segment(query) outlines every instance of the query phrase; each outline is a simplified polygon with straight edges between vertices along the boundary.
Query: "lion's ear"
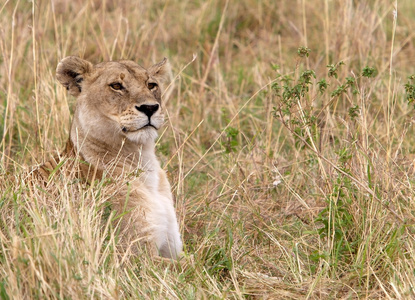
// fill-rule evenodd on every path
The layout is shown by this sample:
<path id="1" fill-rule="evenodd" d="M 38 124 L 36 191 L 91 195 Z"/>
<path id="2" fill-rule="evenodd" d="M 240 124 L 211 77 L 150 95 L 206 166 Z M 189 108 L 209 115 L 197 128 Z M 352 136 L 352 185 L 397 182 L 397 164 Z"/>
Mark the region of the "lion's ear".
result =
<path id="1" fill-rule="evenodd" d="M 72 95 L 76 97 L 81 93 L 82 89 L 82 82 L 85 76 L 92 71 L 93 65 L 89 62 L 78 57 L 74 56 L 70 56 L 61 60 L 58 65 L 56 71 L 56 76 L 58 80 L 68 91 Z"/>
<path id="2" fill-rule="evenodd" d="M 162 84 L 163 88 L 171 81 L 172 77 L 172 73 L 170 64 L 167 59 L 168 58 L 164 58 L 161 62 L 157 63 L 149 68 L 147 72 L 148 72 L 149 76 L 155 78 L 158 82 Z"/>

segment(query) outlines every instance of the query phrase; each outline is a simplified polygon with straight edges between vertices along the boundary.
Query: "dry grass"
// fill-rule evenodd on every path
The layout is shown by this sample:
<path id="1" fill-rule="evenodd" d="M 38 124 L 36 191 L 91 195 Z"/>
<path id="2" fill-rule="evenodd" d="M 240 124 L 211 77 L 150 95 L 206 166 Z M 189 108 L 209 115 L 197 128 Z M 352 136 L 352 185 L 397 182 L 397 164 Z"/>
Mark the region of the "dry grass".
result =
<path id="1" fill-rule="evenodd" d="M 0 258 L 0 298 L 5 299 L 47 298 L 66 299 L 96 298 L 183 299 L 237 298 L 263 299 L 413 298 L 415 282 L 414 199 L 414 150 L 413 108 L 406 99 L 404 88 L 408 76 L 415 73 L 415 3 L 410 0 L 399 1 L 397 20 L 393 19 L 394 1 L 310 1 L 232 0 L 184 1 L 74 1 L 58 0 L 33 2 L 13 0 L 0 4 L 0 107 L 3 112 L 0 124 L 1 139 Z M 185 243 L 185 253 L 179 262 L 152 261 L 144 254 L 139 257 L 118 255 L 117 236 L 105 209 L 105 202 L 113 191 L 101 181 L 89 188 L 70 177 L 57 179 L 54 192 L 29 187 L 15 180 L 25 167 L 42 162 L 61 150 L 67 138 L 73 101 L 56 81 L 54 71 L 59 60 L 68 55 L 78 55 L 94 62 L 113 59 L 131 59 L 148 66 L 165 56 L 169 58 L 177 75 L 192 59 L 194 53 L 198 57 L 176 78 L 176 87 L 166 106 L 169 118 L 158 145 L 159 154 L 174 186 L 178 214 Z M 301 74 L 307 69 L 316 71 L 308 90 L 299 98 L 283 96 L 285 75 L 291 76 L 293 85 L 301 82 Z M 329 95 L 347 81 L 346 77 L 355 78 L 355 84 L 339 96 Z M 339 67 L 337 78 L 328 76 L 327 64 L 346 63 Z M 376 68 L 376 76 L 369 78 L 360 75 L 365 66 Z M 301 45 L 311 49 L 309 57 L 300 58 L 296 52 Z M 324 77 L 329 84 L 325 93 L 319 93 L 318 82 Z"/>

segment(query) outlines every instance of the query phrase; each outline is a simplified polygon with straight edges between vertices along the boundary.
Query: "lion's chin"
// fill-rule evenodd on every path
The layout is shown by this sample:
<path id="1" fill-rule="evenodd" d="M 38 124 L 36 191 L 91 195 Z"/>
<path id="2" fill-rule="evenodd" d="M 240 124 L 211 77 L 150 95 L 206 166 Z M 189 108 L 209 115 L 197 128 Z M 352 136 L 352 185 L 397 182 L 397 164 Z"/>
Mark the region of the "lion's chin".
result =
<path id="1" fill-rule="evenodd" d="M 157 137 L 158 136 L 157 131 L 154 127 L 150 126 L 145 127 L 138 130 L 126 132 L 125 135 L 129 141 L 139 144 L 145 144 L 151 142 L 153 142 Z"/>

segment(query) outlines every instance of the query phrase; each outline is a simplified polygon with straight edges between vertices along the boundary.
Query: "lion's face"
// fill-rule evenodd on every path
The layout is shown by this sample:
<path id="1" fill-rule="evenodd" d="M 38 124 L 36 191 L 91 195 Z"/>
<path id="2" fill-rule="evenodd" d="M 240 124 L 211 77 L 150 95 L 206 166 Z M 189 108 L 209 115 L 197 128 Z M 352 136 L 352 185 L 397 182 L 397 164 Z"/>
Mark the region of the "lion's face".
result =
<path id="1" fill-rule="evenodd" d="M 107 141 L 124 138 L 136 143 L 143 144 L 150 140 L 154 140 L 157 136 L 157 131 L 164 122 L 164 116 L 162 112 L 161 94 L 163 84 L 170 79 L 170 70 L 166 59 L 147 70 L 132 61 L 105 62 L 94 66 L 90 63 L 77 57 L 66 57 L 57 67 L 57 78 L 68 90 L 72 94 L 78 98 L 74 121 L 78 121 L 81 128 L 84 132 L 99 140 Z"/>

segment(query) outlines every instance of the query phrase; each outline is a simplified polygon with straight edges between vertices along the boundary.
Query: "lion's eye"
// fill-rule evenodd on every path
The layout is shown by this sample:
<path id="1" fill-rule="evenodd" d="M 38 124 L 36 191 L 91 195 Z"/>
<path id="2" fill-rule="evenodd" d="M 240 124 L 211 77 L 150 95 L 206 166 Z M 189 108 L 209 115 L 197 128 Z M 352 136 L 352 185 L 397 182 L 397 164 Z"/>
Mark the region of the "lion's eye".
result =
<path id="1" fill-rule="evenodd" d="M 110 87 L 115 90 L 119 90 L 123 89 L 123 88 L 122 84 L 118 83 L 113 83 L 109 85 L 111 86 Z"/>
<path id="2" fill-rule="evenodd" d="M 157 83 L 151 82 L 149 82 L 147 83 L 148 89 L 152 90 L 158 86 Z"/>

